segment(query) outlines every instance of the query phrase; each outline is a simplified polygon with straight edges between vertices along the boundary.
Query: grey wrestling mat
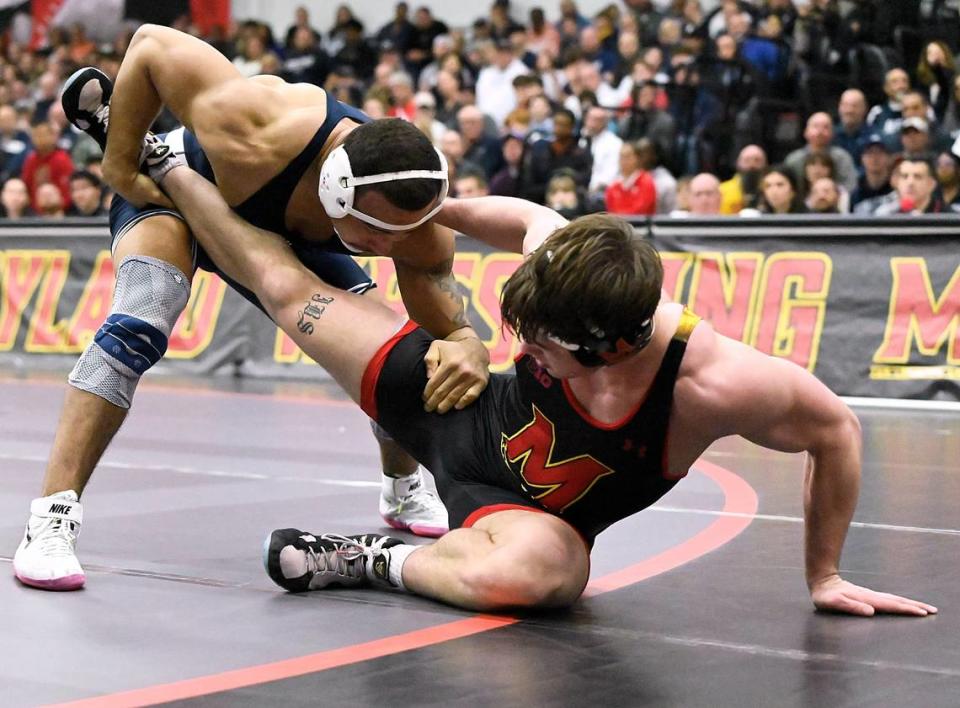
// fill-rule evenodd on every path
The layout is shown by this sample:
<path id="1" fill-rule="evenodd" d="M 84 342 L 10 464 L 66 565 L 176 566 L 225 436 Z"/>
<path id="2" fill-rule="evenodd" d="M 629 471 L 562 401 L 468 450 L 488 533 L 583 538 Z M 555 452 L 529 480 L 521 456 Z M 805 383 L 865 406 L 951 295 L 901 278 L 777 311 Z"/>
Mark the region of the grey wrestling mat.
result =
<path id="1" fill-rule="evenodd" d="M 346 533 L 386 530 L 377 513 L 378 457 L 365 417 L 330 386 L 155 379 L 141 387 L 132 413 L 84 495 L 85 521 L 79 547 L 88 585 L 77 593 L 49 593 L 19 586 L 10 566 L 32 498 L 37 493 L 62 398 L 62 379 L 0 377 L 0 573 L 0 681 L 3 706 L 54 704 L 113 706 L 182 701 L 205 705 L 442 706 L 957 706 L 960 701 L 960 468 L 960 417 L 955 413 L 859 410 L 864 427 L 864 481 L 843 561 L 846 579 L 936 604 L 942 613 L 924 619 L 835 617 L 813 613 L 803 580 L 801 508 L 802 457 L 767 452 L 736 438 L 715 444 L 694 472 L 656 506 L 615 526 L 597 540 L 588 595 L 569 612 L 521 617 L 475 615 L 408 595 L 359 590 L 287 595 L 269 581 L 259 563 L 265 534 L 279 525 Z"/>

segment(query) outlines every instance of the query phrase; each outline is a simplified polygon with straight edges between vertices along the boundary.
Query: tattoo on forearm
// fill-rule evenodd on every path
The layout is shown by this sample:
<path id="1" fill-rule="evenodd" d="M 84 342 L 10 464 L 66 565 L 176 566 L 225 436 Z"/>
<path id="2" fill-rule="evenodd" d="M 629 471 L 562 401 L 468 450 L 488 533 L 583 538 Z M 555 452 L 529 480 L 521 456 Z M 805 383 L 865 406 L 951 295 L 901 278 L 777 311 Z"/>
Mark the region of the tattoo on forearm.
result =
<path id="1" fill-rule="evenodd" d="M 457 307 L 450 320 L 459 328 L 469 326 L 469 321 L 466 314 L 464 300 L 458 289 L 456 280 L 452 273 L 453 258 L 451 258 L 430 271 L 429 275 L 440 291 L 446 294 Z"/>
<path id="2" fill-rule="evenodd" d="M 297 326 L 299 331 L 310 336 L 314 330 L 314 324 L 306 319 L 307 318 L 318 320 L 326 310 L 326 306 L 335 301 L 334 297 L 325 297 L 316 292 L 305 305 L 303 310 L 298 311 L 298 321 Z"/>

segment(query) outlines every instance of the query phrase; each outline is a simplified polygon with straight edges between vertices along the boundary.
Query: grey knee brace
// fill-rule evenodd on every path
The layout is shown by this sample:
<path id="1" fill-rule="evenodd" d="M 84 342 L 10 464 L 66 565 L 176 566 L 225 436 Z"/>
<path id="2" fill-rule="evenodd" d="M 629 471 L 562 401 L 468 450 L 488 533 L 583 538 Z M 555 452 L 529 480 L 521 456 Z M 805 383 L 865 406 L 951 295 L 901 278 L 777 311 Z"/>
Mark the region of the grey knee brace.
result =
<path id="1" fill-rule="evenodd" d="M 146 256 L 129 256 L 118 265 L 112 310 L 90 344 L 81 356 L 69 377 L 69 383 L 77 388 L 94 394 L 119 407 L 129 408 L 140 377 L 148 369 L 160 360 L 166 351 L 169 335 L 189 298 L 190 286 L 188 278 L 172 264 Z"/>

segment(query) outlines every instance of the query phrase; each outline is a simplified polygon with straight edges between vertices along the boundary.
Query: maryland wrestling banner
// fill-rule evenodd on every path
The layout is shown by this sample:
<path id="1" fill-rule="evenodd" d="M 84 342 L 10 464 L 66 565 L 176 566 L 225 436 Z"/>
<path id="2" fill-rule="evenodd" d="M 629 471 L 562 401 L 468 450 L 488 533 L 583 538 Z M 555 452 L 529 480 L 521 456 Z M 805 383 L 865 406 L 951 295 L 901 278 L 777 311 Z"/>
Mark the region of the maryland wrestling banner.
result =
<path id="1" fill-rule="evenodd" d="M 666 291 L 709 320 L 722 333 L 807 368 L 842 395 L 960 400 L 960 220 L 955 218 L 884 221 L 792 219 L 787 220 L 664 221 L 638 225 L 639 232 L 652 238 L 663 255 Z M 0 367 L 69 368 L 109 311 L 114 267 L 105 249 L 105 226 L 14 224 L 0 230 Z M 192 297 L 172 334 L 167 356 L 157 369 L 192 373 L 324 378 L 325 374 L 264 316 L 212 274 L 200 272 L 195 278 Z M 469 239 L 460 239 L 454 269 L 473 323 L 490 350 L 493 370 L 509 370 L 518 351 L 516 341 L 501 330 L 498 304 L 501 287 L 520 261 L 517 255 L 499 253 Z M 388 305 L 403 310 L 392 262 L 387 259 L 361 259 Z"/>

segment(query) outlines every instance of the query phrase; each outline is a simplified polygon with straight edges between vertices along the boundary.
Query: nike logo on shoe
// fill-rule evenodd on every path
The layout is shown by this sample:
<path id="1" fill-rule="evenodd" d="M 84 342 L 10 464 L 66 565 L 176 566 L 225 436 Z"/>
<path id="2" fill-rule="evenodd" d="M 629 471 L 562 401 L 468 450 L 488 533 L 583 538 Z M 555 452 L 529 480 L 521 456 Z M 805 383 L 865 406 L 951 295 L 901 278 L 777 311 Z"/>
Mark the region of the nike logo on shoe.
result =
<path id="1" fill-rule="evenodd" d="M 55 514 L 69 514 L 71 510 L 71 506 L 64 504 L 55 503 L 51 505 L 48 513 Z"/>

